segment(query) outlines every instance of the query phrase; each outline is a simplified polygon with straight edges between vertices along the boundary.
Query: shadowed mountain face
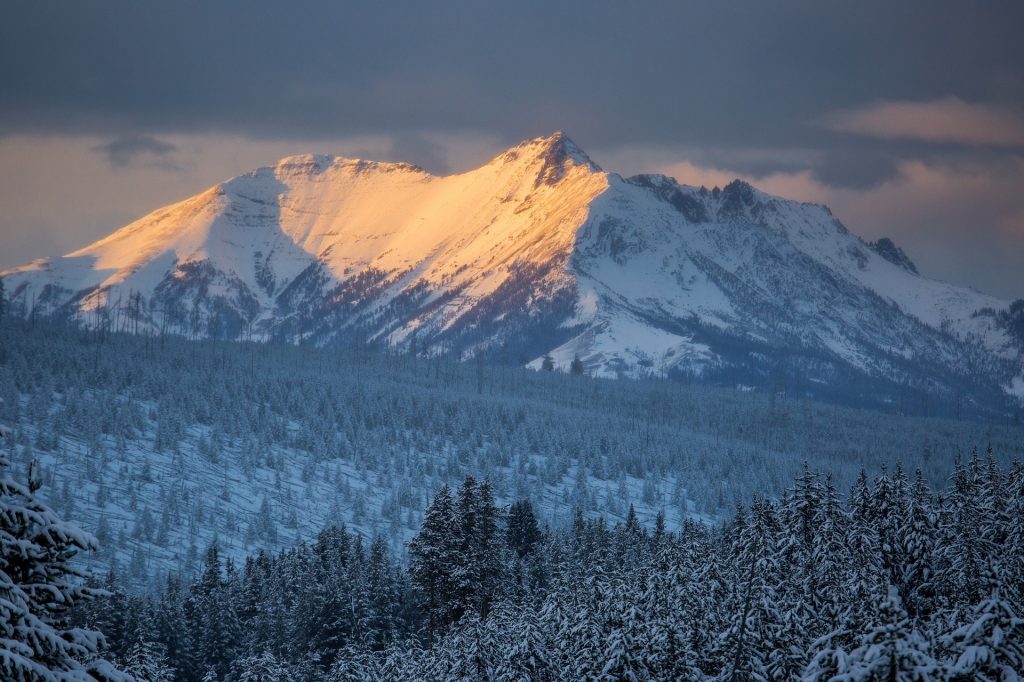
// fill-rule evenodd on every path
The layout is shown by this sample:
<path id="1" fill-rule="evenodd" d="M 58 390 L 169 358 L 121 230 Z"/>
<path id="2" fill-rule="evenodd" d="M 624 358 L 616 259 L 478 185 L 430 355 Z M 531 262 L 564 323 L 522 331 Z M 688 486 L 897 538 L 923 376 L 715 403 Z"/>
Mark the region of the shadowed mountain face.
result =
<path id="1" fill-rule="evenodd" d="M 538 366 L 547 353 L 562 370 L 578 355 L 592 373 L 684 375 L 723 382 L 833 396 L 860 402 L 894 402 L 910 391 L 964 404 L 965 409 L 999 409 L 1024 396 L 1020 338 L 1010 302 L 919 276 L 907 255 L 888 239 L 870 245 L 848 232 L 827 208 L 769 196 L 740 181 L 715 189 L 681 186 L 669 177 L 648 175 L 626 178 L 600 170 L 568 137 L 560 133 L 518 144 L 475 171 L 438 178 L 415 166 L 312 155 L 288 157 L 153 213 L 74 253 L 2 272 L 14 312 L 58 316 L 122 329 L 232 338 L 280 338 L 317 344 L 372 343 L 431 353 L 524 360 Z"/>

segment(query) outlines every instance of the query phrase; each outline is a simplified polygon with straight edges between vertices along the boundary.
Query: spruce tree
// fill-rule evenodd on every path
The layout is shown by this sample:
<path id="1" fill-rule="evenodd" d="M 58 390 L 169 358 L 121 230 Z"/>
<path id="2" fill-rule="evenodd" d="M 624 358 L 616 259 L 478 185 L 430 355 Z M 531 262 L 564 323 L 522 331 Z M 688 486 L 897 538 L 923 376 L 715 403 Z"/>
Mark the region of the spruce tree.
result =
<path id="1" fill-rule="evenodd" d="M 1013 466 L 1007 478 L 1007 537 L 1005 541 L 1003 555 L 1011 558 L 1000 566 L 1000 572 L 1006 584 L 1012 592 L 1024 598 L 1024 561 L 1013 560 L 1014 557 L 1024 557 L 1024 462 L 1018 460 Z"/>
<path id="2" fill-rule="evenodd" d="M 914 618 L 922 617 L 932 609 L 935 596 L 935 560 L 934 556 L 937 528 L 929 490 L 920 471 L 917 471 L 904 513 L 904 518 L 896 533 L 902 559 L 894 572 L 898 581 L 897 586 L 909 615 Z"/>
<path id="3" fill-rule="evenodd" d="M 943 565 L 937 581 L 947 594 L 955 595 L 969 603 L 976 603 L 983 595 L 980 579 L 985 567 L 984 557 L 992 552 L 991 542 L 985 536 L 985 502 L 981 497 L 980 462 L 976 450 L 967 465 L 958 462 L 953 473 L 953 489 L 949 498 L 950 510 L 943 529 L 947 536 L 942 553 Z"/>
<path id="4" fill-rule="evenodd" d="M 121 679 L 121 673 L 97 655 L 103 641 L 101 633 L 70 626 L 69 611 L 75 604 L 103 594 L 84 585 L 85 575 L 73 562 L 78 552 L 95 550 L 95 540 L 71 523 L 63 521 L 36 497 L 41 483 L 34 460 L 29 468 L 28 485 L 17 483 L 8 474 L 9 461 L 5 452 L 0 449 L 0 674 L 10 680 Z"/>
<path id="5" fill-rule="evenodd" d="M 481 584 L 480 567 L 478 559 L 478 524 L 480 507 L 476 482 L 472 476 L 467 476 L 459 490 L 455 509 L 457 517 L 456 531 L 459 548 L 452 566 L 451 572 L 454 585 L 453 603 L 455 610 L 452 616 L 452 621 L 458 621 L 464 613 L 474 608 L 478 600 L 478 592 Z"/>
<path id="6" fill-rule="evenodd" d="M 286 665 L 282 663 L 270 652 L 263 652 L 257 655 L 244 657 L 235 662 L 233 678 L 241 682 L 290 682 L 295 678 Z"/>
<path id="7" fill-rule="evenodd" d="M 816 612 L 816 617 L 828 633 L 846 629 L 846 612 L 848 608 L 848 568 L 852 560 L 846 540 L 850 518 L 842 508 L 830 474 L 825 480 L 822 490 L 822 505 L 819 516 L 814 549 L 815 584 L 816 590 L 810 597 L 810 605 Z"/>
<path id="8" fill-rule="evenodd" d="M 195 652 L 199 661 L 216 671 L 219 677 L 224 677 L 234 656 L 239 635 L 239 626 L 233 605 L 228 597 L 227 585 L 222 575 L 222 568 L 218 547 L 215 543 L 209 547 L 204 562 L 202 573 L 188 604 L 191 628 L 195 638 Z"/>
<path id="9" fill-rule="evenodd" d="M 157 641 L 162 644 L 167 661 L 183 676 L 191 673 L 192 648 L 193 644 L 187 625 L 180 582 L 177 576 L 169 574 L 165 588 L 156 603 L 154 627 Z"/>
<path id="10" fill-rule="evenodd" d="M 374 682 L 378 680 L 401 679 L 397 677 L 382 677 L 378 670 L 378 657 L 363 647 L 350 644 L 339 651 L 327 677 L 328 682 Z"/>
<path id="11" fill-rule="evenodd" d="M 500 629 L 511 634 L 510 646 L 503 648 L 501 660 L 497 668 L 497 678 L 514 682 L 546 682 L 555 678 L 549 658 L 548 644 L 535 611 L 530 605 L 524 605 L 522 609 L 512 613 L 510 605 L 497 610 L 491 615 L 498 623 Z"/>
<path id="12" fill-rule="evenodd" d="M 131 649 L 125 658 L 122 666 L 122 670 L 140 682 L 170 682 L 175 678 L 174 669 L 168 664 L 168 660 L 161 646 L 148 642 L 137 642 Z"/>
<path id="13" fill-rule="evenodd" d="M 367 593 L 367 614 L 360 626 L 364 633 L 362 639 L 375 649 L 381 649 L 395 637 L 396 604 L 399 598 L 398 590 L 383 537 L 377 536 L 372 544 L 369 552 L 365 574 L 365 586 Z"/>
<path id="14" fill-rule="evenodd" d="M 410 557 L 409 572 L 412 580 L 422 593 L 428 620 L 428 636 L 436 636 L 438 630 L 449 623 L 455 611 L 456 588 L 457 584 L 455 574 L 462 562 L 459 556 L 460 546 L 455 509 L 449 488 L 443 485 L 426 511 L 420 531 L 410 544 Z"/>
<path id="15" fill-rule="evenodd" d="M 541 538 L 541 533 L 532 506 L 528 500 L 519 500 L 510 506 L 507 516 L 507 541 L 510 548 L 515 551 L 519 558 L 523 558 L 532 552 Z"/>
<path id="16" fill-rule="evenodd" d="M 1016 680 L 1024 669 L 1024 616 L 1008 597 L 994 570 L 989 569 L 983 577 L 990 594 L 973 608 L 967 623 L 942 638 L 943 645 L 952 652 L 954 659 L 950 668 L 951 679 L 957 682 L 966 682 L 970 680 Z"/>
<path id="17" fill-rule="evenodd" d="M 472 574 L 477 581 L 475 592 L 474 605 L 482 618 L 486 618 L 492 605 L 500 594 L 503 575 L 505 571 L 505 547 L 504 538 L 499 528 L 500 513 L 495 503 L 491 482 L 486 479 L 477 487 L 475 517 L 475 529 L 470 543 L 471 549 L 470 560 L 473 565 Z"/>
<path id="18" fill-rule="evenodd" d="M 570 365 L 570 374 L 580 376 L 585 373 L 585 367 L 582 361 L 578 355 L 574 355 L 574 357 Z"/>
<path id="19" fill-rule="evenodd" d="M 845 657 L 840 657 L 835 676 L 822 678 L 814 662 L 807 676 L 810 680 L 828 679 L 834 682 L 931 682 L 942 678 L 944 671 L 942 664 L 931 656 L 928 643 L 913 626 L 903 606 L 896 588 L 891 585 L 886 599 L 881 606 L 878 623 L 862 637 L 860 644 Z"/>
<path id="20" fill-rule="evenodd" d="M 758 499 L 753 503 L 748 518 L 743 519 L 734 546 L 736 564 L 732 626 L 724 633 L 723 642 L 728 652 L 726 659 L 732 680 L 756 679 L 758 675 L 765 676 L 767 656 L 774 646 L 772 629 L 780 620 L 776 601 L 775 582 L 778 578 L 778 566 L 779 554 L 777 550 L 779 527 L 775 507 L 768 500 Z"/>

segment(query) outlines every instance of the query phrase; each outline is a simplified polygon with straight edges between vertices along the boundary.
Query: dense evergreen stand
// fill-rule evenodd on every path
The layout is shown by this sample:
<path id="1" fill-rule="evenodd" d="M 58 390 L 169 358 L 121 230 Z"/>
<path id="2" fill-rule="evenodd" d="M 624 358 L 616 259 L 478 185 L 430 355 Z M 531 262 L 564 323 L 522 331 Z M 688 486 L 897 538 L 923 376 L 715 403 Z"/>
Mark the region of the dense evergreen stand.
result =
<path id="1" fill-rule="evenodd" d="M 850 682 L 857 680 L 1016 680 L 1024 666 L 1024 467 L 1018 462 L 1005 472 L 991 458 L 975 456 L 956 466 L 949 488 L 936 494 L 919 475 L 911 481 L 901 469 L 859 479 L 848 496 L 840 495 L 829 478 L 806 470 L 778 500 L 756 499 L 719 527 L 687 520 L 679 529 L 643 528 L 633 513 L 616 526 L 578 515 L 570 528 L 541 530 L 528 501 L 498 509 L 487 484 L 467 478 L 456 493 L 442 487 L 409 548 L 408 567 L 388 556 L 380 540 L 370 542 L 343 527 L 324 530 L 315 541 L 274 555 L 259 553 L 237 567 L 210 548 L 200 578 L 183 587 L 173 576 L 158 598 L 118 595 L 83 606 L 77 614 L 85 623 L 108 624 L 109 653 L 135 670 L 163 670 L 151 679 L 290 680 L 800 680 Z"/>

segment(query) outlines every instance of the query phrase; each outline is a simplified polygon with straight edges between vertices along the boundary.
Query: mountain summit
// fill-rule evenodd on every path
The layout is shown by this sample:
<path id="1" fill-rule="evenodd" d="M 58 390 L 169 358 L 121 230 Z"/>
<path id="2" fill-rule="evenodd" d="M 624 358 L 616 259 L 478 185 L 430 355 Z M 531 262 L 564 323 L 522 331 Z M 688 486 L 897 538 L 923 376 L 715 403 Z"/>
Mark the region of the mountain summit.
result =
<path id="1" fill-rule="evenodd" d="M 896 402 L 921 392 L 970 405 L 993 407 L 1024 396 L 1024 374 L 1009 301 L 922 277 L 892 242 L 869 244 L 849 232 L 825 207 L 772 197 L 739 180 L 715 189 L 688 187 L 660 174 L 625 178 L 601 170 L 564 132 L 517 144 L 471 172 L 438 178 L 411 164 L 374 162 L 326 155 L 296 155 L 221 183 L 185 201 L 157 210 L 83 249 L 1 272 L 16 311 L 134 329 L 226 338 L 277 338 L 321 344 L 380 343 L 428 354 L 523 359 L 537 367 L 548 353 L 560 369 L 579 356 L 590 372 L 602 375 L 678 374 L 752 386 Z"/>

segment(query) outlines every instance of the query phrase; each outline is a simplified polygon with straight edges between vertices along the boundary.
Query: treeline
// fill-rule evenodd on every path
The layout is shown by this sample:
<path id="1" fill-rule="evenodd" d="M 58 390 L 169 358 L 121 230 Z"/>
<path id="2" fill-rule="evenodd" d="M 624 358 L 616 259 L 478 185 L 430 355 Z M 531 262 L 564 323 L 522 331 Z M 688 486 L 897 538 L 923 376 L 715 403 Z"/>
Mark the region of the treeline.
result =
<path id="1" fill-rule="evenodd" d="M 1024 663 L 1024 464 L 1003 471 L 991 456 L 958 463 L 946 489 L 935 493 L 919 474 L 911 480 L 901 470 L 860 477 L 846 496 L 828 478 L 806 470 L 778 500 L 757 499 L 717 528 L 691 521 L 669 530 L 661 520 L 649 531 L 632 514 L 615 526 L 577 514 L 570 528 L 540 528 L 527 501 L 499 510 L 486 483 L 467 479 L 455 494 L 443 487 L 432 502 L 404 563 L 394 560 L 378 538 L 367 547 L 361 537 L 340 527 L 323 531 L 316 541 L 272 556 L 260 553 L 237 567 L 210 548 L 201 577 L 188 585 L 172 578 L 159 596 L 146 598 L 117 593 L 117 576 L 107 578 L 114 597 L 77 612 L 80 620 L 107 633 L 108 655 L 147 679 L 213 680 L 835 680 L 1017 680 Z"/>

